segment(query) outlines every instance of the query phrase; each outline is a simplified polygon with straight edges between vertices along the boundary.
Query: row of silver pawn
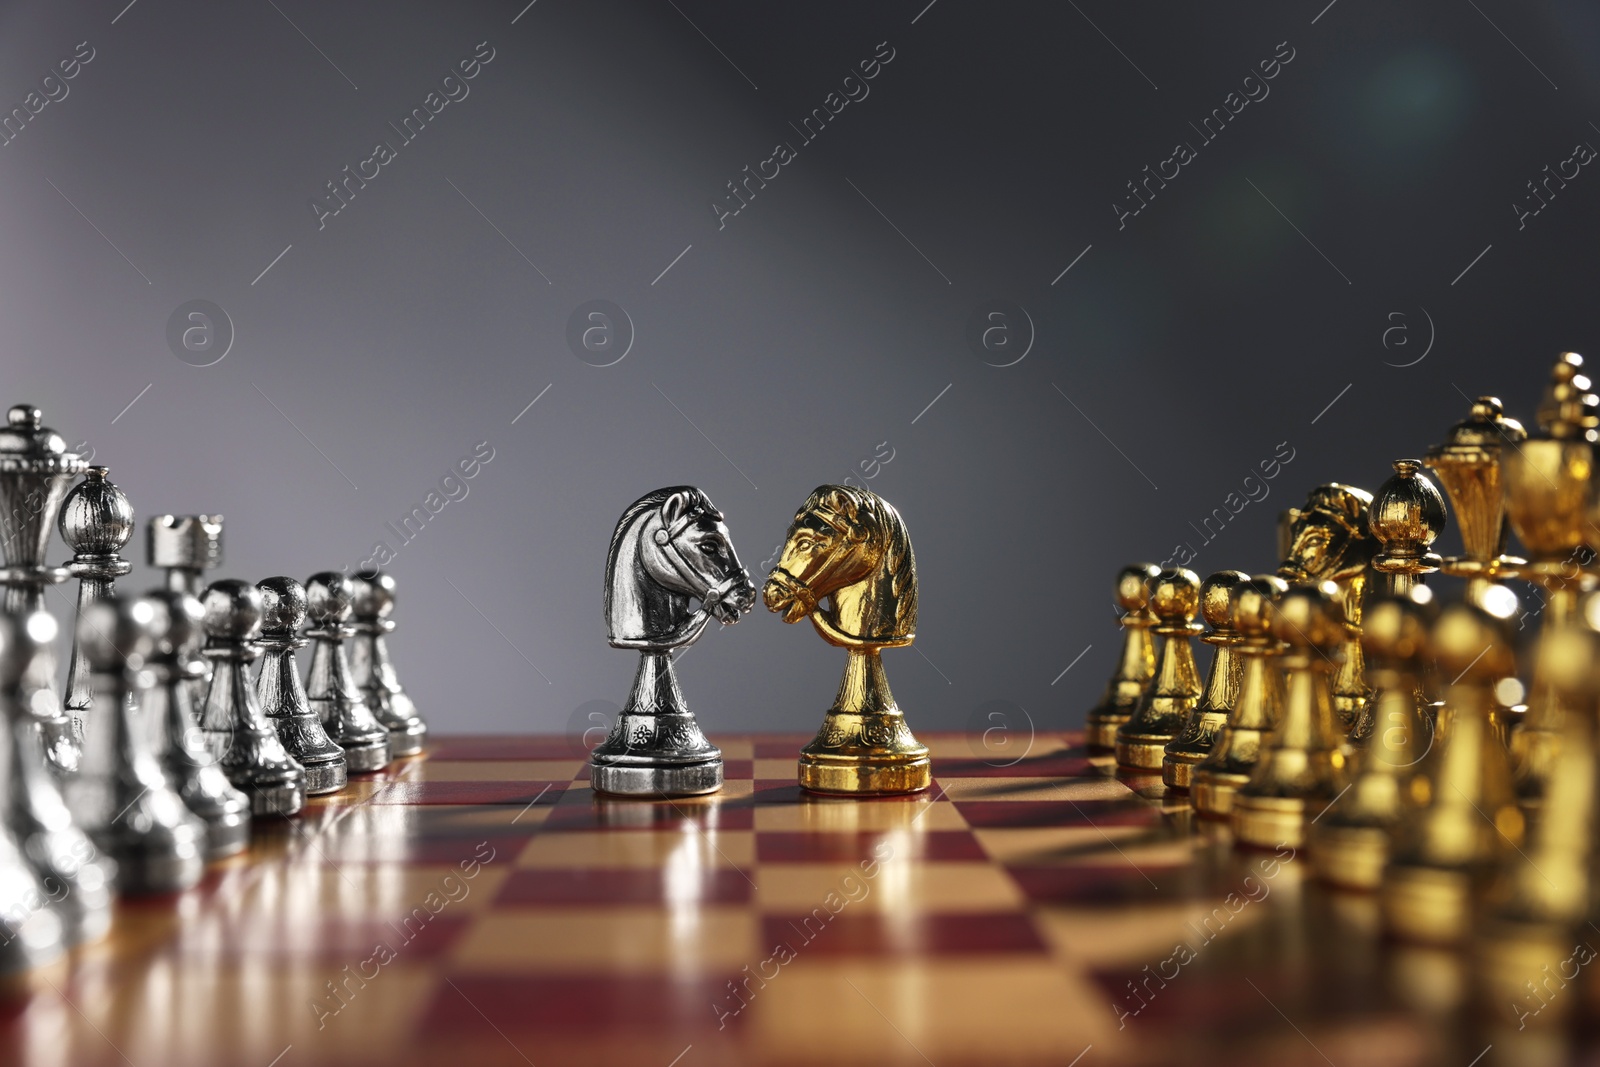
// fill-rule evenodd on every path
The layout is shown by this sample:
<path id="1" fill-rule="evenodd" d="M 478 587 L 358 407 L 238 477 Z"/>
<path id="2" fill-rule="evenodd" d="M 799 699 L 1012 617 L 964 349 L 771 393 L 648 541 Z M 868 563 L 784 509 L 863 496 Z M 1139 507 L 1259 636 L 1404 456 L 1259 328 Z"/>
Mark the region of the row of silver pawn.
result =
<path id="1" fill-rule="evenodd" d="M 90 706 L 73 719 L 77 765 L 67 770 L 46 754 L 40 724 L 60 712 L 53 686 L 39 683 L 53 673 L 57 622 L 47 611 L 0 616 L 0 896 L 0 975 L 43 964 L 71 945 L 94 940 L 109 930 L 112 893 L 130 896 L 175 893 L 198 884 L 206 863 L 240 853 L 250 844 L 252 819 L 292 817 L 309 797 L 338 792 L 351 774 L 372 773 L 423 748 L 428 729 L 398 681 L 385 644 L 394 600 L 392 578 L 353 579 L 339 572 L 322 572 L 302 584 L 289 577 L 214 582 L 199 597 L 168 588 L 133 599 L 110 594 L 79 604 L 73 671 L 86 668 L 92 679 Z M 309 642 L 314 644 L 308 676 L 302 684 L 294 653 Z M 344 643 L 356 634 L 354 671 Z"/>

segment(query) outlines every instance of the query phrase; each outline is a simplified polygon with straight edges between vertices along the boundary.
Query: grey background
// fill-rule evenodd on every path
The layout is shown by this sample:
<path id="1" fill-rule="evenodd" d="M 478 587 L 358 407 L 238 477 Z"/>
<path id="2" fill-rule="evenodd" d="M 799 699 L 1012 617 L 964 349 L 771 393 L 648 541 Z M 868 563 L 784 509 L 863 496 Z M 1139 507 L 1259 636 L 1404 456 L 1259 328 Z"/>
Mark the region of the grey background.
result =
<path id="1" fill-rule="evenodd" d="M 1276 512 L 1329 478 L 1376 488 L 1393 458 L 1419 455 L 1487 391 L 1528 421 L 1555 353 L 1593 345 L 1598 176 L 1585 170 L 1521 231 L 1512 204 L 1581 140 L 1597 144 L 1600 11 L 1593 4 L 1471 0 L 1191 4 L 731 3 L 246 3 L 112 2 L 8 5 L 0 15 L 0 105 L 10 110 L 81 40 L 96 56 L 0 155 L 0 316 L 6 402 L 35 401 L 70 442 L 86 441 L 141 512 L 224 512 L 229 574 L 252 578 L 358 564 L 478 441 L 491 442 L 495 459 L 392 562 L 402 595 L 394 647 L 403 677 L 437 730 L 581 731 L 588 702 L 621 700 L 636 657 L 606 647 L 599 601 L 607 536 L 625 504 L 661 484 L 700 484 L 726 512 L 736 545 L 755 578 L 814 485 L 845 479 L 885 441 L 895 456 L 869 483 L 903 511 L 923 580 L 919 641 L 888 659 L 893 685 L 915 728 L 1051 727 L 1079 724 L 1117 655 L 1110 582 L 1118 565 L 1194 543 L 1196 570 L 1270 568 Z M 738 627 L 707 634 L 679 668 L 692 707 L 716 731 L 813 728 L 831 698 L 843 657 L 759 608 Z M 321 231 L 307 204 L 484 40 L 496 58 Z M 1122 230 L 1112 204 L 1197 123 L 1285 40 L 1296 58 Z M 625 307 L 638 334 L 626 360 L 604 369 L 579 361 L 565 343 L 572 310 L 597 297 Z M 225 360 L 197 369 L 168 350 L 167 316 L 191 298 L 225 307 L 238 335 Z M 1021 363 L 994 368 L 967 344 L 968 320 L 996 298 L 1026 308 L 1037 337 Z M 812 144 L 791 129 L 885 40 L 896 56 Z M 1192 529 L 1283 442 L 1294 459 L 1209 545 Z M 782 140 L 799 156 L 720 232 L 709 204 Z"/>

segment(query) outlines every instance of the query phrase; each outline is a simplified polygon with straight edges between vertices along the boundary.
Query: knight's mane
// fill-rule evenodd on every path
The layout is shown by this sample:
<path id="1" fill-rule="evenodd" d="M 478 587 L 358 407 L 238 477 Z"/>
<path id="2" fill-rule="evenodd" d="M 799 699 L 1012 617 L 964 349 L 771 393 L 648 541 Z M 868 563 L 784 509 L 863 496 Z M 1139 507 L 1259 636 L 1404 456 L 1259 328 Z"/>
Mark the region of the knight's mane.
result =
<path id="1" fill-rule="evenodd" d="M 609 545 L 606 562 L 606 577 L 604 589 L 604 609 L 608 623 L 611 617 L 613 589 L 617 559 L 625 537 L 638 521 L 647 514 L 660 508 L 668 498 L 675 494 L 686 493 L 691 497 L 691 508 L 699 507 L 708 510 L 714 510 L 710 501 L 701 490 L 690 486 L 675 486 L 655 490 L 638 499 L 627 507 L 616 524 Z"/>
<path id="2" fill-rule="evenodd" d="M 852 537 L 870 540 L 880 546 L 884 555 L 878 576 L 878 594 L 868 606 L 864 622 L 865 636 L 902 637 L 915 632 L 918 606 L 914 556 L 908 532 L 897 510 L 877 494 L 850 486 L 830 485 L 817 488 L 801 508 L 801 514 L 813 511 L 831 513 L 846 521 Z"/>

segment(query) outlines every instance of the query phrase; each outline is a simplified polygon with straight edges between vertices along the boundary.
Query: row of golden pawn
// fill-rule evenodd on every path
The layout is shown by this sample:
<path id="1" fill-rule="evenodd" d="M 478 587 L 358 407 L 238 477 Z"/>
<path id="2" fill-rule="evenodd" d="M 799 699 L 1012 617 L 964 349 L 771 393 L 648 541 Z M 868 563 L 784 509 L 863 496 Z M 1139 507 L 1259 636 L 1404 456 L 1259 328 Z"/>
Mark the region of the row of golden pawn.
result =
<path id="1" fill-rule="evenodd" d="M 1517 990 L 1572 955 L 1577 928 L 1592 919 L 1596 760 L 1594 733 L 1600 690 L 1600 598 L 1590 550 L 1597 497 L 1590 483 L 1600 408 L 1575 353 L 1559 358 L 1532 434 L 1503 415 L 1499 401 L 1485 396 L 1425 462 L 1444 485 L 1462 529 L 1465 556 L 1445 560 L 1430 550 L 1445 522 L 1444 499 L 1416 461 L 1402 460 L 1376 496 L 1347 485 L 1322 485 L 1284 523 L 1278 575 L 1254 577 L 1228 570 L 1201 582 L 1193 572 L 1136 565 L 1118 575 L 1125 654 L 1089 724 L 1090 747 L 1113 749 L 1124 768 L 1161 772 L 1174 794 L 1188 793 L 1199 816 L 1230 822 L 1236 842 L 1248 847 L 1305 846 L 1321 879 L 1344 888 L 1377 891 L 1387 928 L 1407 940 L 1462 943 L 1476 927 L 1489 974 Z M 1532 581 L 1547 597 L 1524 709 L 1511 623 L 1520 606 L 1505 578 Z M 1438 608 L 1423 581 L 1434 570 L 1470 578 L 1465 602 Z M 1204 616 L 1216 655 L 1202 687 L 1190 645 Z M 1504 555 L 1508 520 L 1531 560 Z"/>

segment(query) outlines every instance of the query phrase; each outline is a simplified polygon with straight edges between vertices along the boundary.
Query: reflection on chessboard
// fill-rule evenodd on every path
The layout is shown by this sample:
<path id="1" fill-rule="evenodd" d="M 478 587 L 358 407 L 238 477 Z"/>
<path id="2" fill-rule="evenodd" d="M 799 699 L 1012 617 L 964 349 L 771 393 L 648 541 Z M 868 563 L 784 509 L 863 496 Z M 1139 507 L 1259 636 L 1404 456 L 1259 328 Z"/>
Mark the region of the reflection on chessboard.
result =
<path id="1" fill-rule="evenodd" d="M 1375 1046 L 1397 1063 L 1555 1063 L 1583 1053 L 1600 988 L 1594 975 L 1600 684 L 1600 495 L 1595 486 L 1600 404 L 1576 354 L 1560 356 L 1531 432 L 1487 396 L 1422 459 L 1400 459 L 1376 491 L 1327 482 L 1282 516 L 1273 574 L 1129 565 L 1116 575 L 1122 655 L 1083 736 L 1038 732 L 1023 753 L 987 751 L 990 734 L 914 736 L 890 690 L 879 653 L 915 640 L 918 578 L 906 523 L 887 500 L 854 486 L 819 486 L 798 510 L 760 595 L 788 623 L 805 619 L 847 658 L 838 696 L 816 736 L 706 739 L 678 687 L 670 654 L 751 611 L 757 593 L 710 498 L 688 485 L 647 493 L 622 513 L 610 545 L 605 599 L 611 644 L 640 653 L 635 685 L 608 736 L 593 747 L 547 738 L 430 739 L 388 653 L 396 585 L 382 573 L 202 582 L 222 560 L 219 516 L 158 516 L 149 523 L 149 562 L 167 569 L 167 588 L 139 598 L 118 595 L 135 513 L 104 467 L 87 467 L 27 404 L 13 408 L 0 442 L 5 608 L 0 622 L 0 945 L 6 1062 L 423 1062 L 678 1063 L 1078 1063 L 1368 1061 Z M 44 590 L 75 577 L 79 596 L 63 685 Z M 1444 558 L 1433 547 L 1452 514 L 1464 553 Z M 52 526 L 74 553 L 64 567 L 45 562 Z M 310 642 L 310 672 L 302 680 L 294 652 Z M 1194 639 L 1214 650 L 1202 674 Z"/>

